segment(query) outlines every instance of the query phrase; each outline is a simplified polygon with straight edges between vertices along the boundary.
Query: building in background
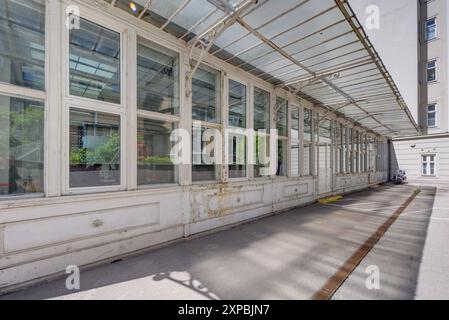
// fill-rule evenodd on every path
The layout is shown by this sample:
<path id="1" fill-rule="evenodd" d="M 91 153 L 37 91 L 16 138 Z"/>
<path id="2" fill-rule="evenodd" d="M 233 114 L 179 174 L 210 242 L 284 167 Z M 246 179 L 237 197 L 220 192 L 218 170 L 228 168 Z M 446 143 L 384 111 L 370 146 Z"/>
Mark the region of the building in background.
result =
<path id="1" fill-rule="evenodd" d="M 391 162 L 391 171 L 400 168 L 406 170 L 410 181 L 425 184 L 449 183 L 449 80 L 449 66 L 448 61 L 449 49 L 448 32 L 449 28 L 448 15 L 449 4 L 447 0 L 418 0 L 414 1 L 406 0 L 392 1 L 380 0 L 375 3 L 380 8 L 380 28 L 371 30 L 365 27 L 372 43 L 374 44 L 398 85 L 413 115 L 421 128 L 422 134 L 418 136 L 395 138 L 392 143 Z M 350 2 L 359 18 L 363 19 L 368 17 L 367 8 L 374 3 L 370 0 L 351 0 Z"/>
<path id="2" fill-rule="evenodd" d="M 449 71 L 448 57 L 449 51 L 448 30 L 449 32 L 448 13 L 449 3 L 445 0 L 434 0 L 430 1 L 418 0 L 418 83 L 417 87 L 418 99 L 418 122 L 422 130 L 422 135 L 418 137 L 409 137 L 394 139 L 392 146 L 392 169 L 398 167 L 407 171 L 410 181 L 419 183 L 436 185 L 449 183 L 449 118 L 448 95 L 449 83 L 448 79 Z"/>

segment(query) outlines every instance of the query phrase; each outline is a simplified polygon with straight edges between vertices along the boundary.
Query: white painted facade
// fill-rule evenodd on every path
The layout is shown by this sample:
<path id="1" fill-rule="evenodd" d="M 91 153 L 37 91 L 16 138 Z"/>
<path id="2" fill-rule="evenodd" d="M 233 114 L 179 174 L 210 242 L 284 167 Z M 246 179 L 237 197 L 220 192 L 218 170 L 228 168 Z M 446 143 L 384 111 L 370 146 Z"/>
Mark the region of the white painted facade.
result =
<path id="1" fill-rule="evenodd" d="M 191 183 L 191 166 L 181 165 L 177 169 L 178 183 L 141 188 L 137 187 L 136 84 L 136 39 L 138 35 L 180 54 L 180 116 L 159 116 L 178 122 L 180 127 L 191 131 L 191 102 L 185 93 L 189 54 L 183 42 L 152 26 L 102 2 L 47 0 L 46 5 L 46 92 L 14 87 L 8 84 L 0 84 L 0 94 L 21 97 L 25 96 L 45 101 L 45 139 L 44 194 L 0 198 L 0 291 L 63 273 L 68 265 L 86 266 L 105 262 L 130 253 L 207 231 L 260 217 L 310 203 L 324 196 L 346 193 L 387 181 L 388 177 L 388 150 L 385 137 L 375 136 L 365 129 L 294 96 L 290 97 L 289 106 L 300 106 L 301 121 L 304 108 L 313 109 L 315 130 L 317 115 L 325 115 L 335 125 L 342 124 L 379 141 L 376 167 L 371 160 L 371 173 L 354 165 L 354 169 L 336 173 L 335 145 L 331 143 L 328 147 L 324 170 L 319 170 L 323 155 L 317 146 L 320 142 L 314 133 L 311 161 L 313 176 L 306 176 L 302 166 L 295 178 L 289 165 L 287 177 L 254 178 L 248 165 L 248 177 L 244 179 L 229 179 L 226 167 L 221 167 L 221 182 L 206 184 Z M 121 116 L 121 182 L 118 186 L 75 189 L 69 187 L 68 178 L 68 107 L 73 106 L 89 108 L 91 103 L 88 99 L 71 96 L 68 92 L 68 33 L 64 26 L 65 10 L 70 3 L 79 5 L 83 17 L 119 32 L 122 40 L 122 103 L 116 107 L 103 103 L 96 103 L 96 109 Z M 204 63 L 221 71 L 223 87 L 222 107 L 223 125 L 226 126 L 227 104 L 227 79 L 236 79 L 245 84 L 250 94 L 255 85 L 270 92 L 272 106 L 276 96 L 287 97 L 287 92 L 275 89 L 272 85 L 215 58 L 206 55 Z M 248 118 L 251 119 L 252 95 L 248 94 Z M 358 161 L 369 162 L 367 154 Z M 303 150 L 303 140 L 301 136 L 299 150 Z"/>

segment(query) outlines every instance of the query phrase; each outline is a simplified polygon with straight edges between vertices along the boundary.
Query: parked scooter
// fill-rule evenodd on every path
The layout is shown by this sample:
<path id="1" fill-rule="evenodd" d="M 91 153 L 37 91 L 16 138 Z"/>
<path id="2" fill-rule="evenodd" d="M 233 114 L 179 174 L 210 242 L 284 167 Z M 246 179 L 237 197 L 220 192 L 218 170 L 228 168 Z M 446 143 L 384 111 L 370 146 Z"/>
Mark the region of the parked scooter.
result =
<path id="1" fill-rule="evenodd" d="M 392 182 L 395 184 L 401 184 L 405 183 L 407 179 L 406 172 L 405 170 L 397 169 L 394 173 L 392 178 Z"/>

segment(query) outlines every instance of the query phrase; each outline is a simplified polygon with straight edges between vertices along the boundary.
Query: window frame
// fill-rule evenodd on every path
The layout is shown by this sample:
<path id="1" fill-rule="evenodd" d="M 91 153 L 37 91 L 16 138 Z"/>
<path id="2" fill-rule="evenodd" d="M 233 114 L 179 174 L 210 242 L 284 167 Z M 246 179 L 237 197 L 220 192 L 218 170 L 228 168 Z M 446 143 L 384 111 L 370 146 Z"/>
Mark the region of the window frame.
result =
<path id="1" fill-rule="evenodd" d="M 434 40 L 438 38 L 438 21 L 437 16 L 434 16 L 427 19 L 426 20 L 424 25 L 425 27 L 425 39 L 427 42 L 430 41 Z M 434 20 L 434 25 L 433 25 L 435 29 L 435 36 L 431 38 L 428 37 L 428 32 L 430 27 L 427 24 L 427 23 L 432 20 Z"/>
<path id="2" fill-rule="evenodd" d="M 246 159 L 245 168 L 245 175 L 242 177 L 231 178 L 229 175 L 229 169 L 230 165 L 229 160 L 229 154 L 228 150 L 229 144 L 228 140 L 229 136 L 225 134 L 226 129 L 239 129 L 244 131 L 253 127 L 252 122 L 252 84 L 249 80 L 234 74 L 227 73 L 224 77 L 224 81 L 225 85 L 223 85 L 224 90 L 223 94 L 225 98 L 222 108 L 222 115 L 226 116 L 222 121 L 224 129 L 223 132 L 223 143 L 225 147 L 223 150 L 225 160 L 226 160 L 223 166 L 226 175 L 222 175 L 222 181 L 239 182 L 250 180 L 252 177 L 251 165 L 249 165 L 249 146 L 248 137 L 244 135 L 246 140 L 245 147 L 245 155 Z M 246 104 L 245 121 L 246 125 L 245 128 L 231 126 L 229 123 L 229 81 L 234 81 L 246 87 Z"/>
<path id="3" fill-rule="evenodd" d="M 202 61 L 199 67 L 200 69 L 202 65 L 219 73 L 219 77 L 220 83 L 219 82 L 220 92 L 218 92 L 217 101 L 219 105 L 219 108 L 216 112 L 217 122 L 210 122 L 193 119 L 193 115 L 190 115 L 191 119 L 191 126 L 190 130 L 192 130 L 194 124 L 199 124 L 201 128 L 209 128 L 219 130 L 222 140 L 224 135 L 224 121 L 223 117 L 224 107 L 224 99 L 223 99 L 225 92 L 223 92 L 225 88 L 224 83 L 226 80 L 224 71 L 216 66 L 211 65 L 206 61 Z M 193 178 L 193 161 L 190 167 L 191 177 L 190 181 L 192 185 L 213 184 L 222 182 L 224 179 L 224 174 L 225 164 L 215 164 L 216 170 L 219 172 L 215 172 L 219 177 L 215 180 L 208 180 L 194 181 Z M 221 152 L 220 156 L 223 160 L 223 141 L 221 141 Z M 193 108 L 192 102 L 193 96 L 193 91 L 189 100 Z M 193 160 L 193 145 L 192 146 L 191 155 Z M 182 70 L 180 67 L 180 71 Z M 181 115 L 181 109 L 180 112 Z"/>
<path id="4" fill-rule="evenodd" d="M 438 103 L 436 102 L 432 103 L 429 103 L 426 107 L 426 124 L 427 128 L 429 128 L 434 129 L 439 127 L 438 114 Z M 429 125 L 429 114 L 431 113 L 435 114 L 435 124 L 432 126 Z M 429 111 L 429 107 L 430 107 L 432 106 L 436 107 L 434 111 Z"/>
<path id="5" fill-rule="evenodd" d="M 438 59 L 436 58 L 428 61 L 427 60 L 426 67 L 426 82 L 429 83 L 434 83 L 438 82 Z M 435 71 L 435 77 L 433 80 L 429 80 L 429 71 L 434 69 Z M 432 64 L 430 63 L 434 63 L 434 67 L 430 68 L 429 69 L 429 64 Z"/>
<path id="6" fill-rule="evenodd" d="M 302 173 L 303 152 L 302 148 L 303 142 L 302 143 L 303 131 L 303 120 L 302 116 L 303 112 L 303 108 L 297 103 L 293 102 L 289 104 L 289 110 L 288 133 L 289 137 L 288 148 L 288 177 L 300 177 Z M 297 175 L 293 175 L 292 170 L 291 151 L 292 143 L 298 144 L 298 162 Z M 292 113 L 293 109 L 297 109 L 298 115 L 298 138 L 294 138 L 291 133 L 292 123 L 293 123 L 292 118 Z"/>
<path id="7" fill-rule="evenodd" d="M 63 109 L 61 119 L 62 123 L 61 128 L 63 133 L 62 138 L 61 179 L 61 195 L 86 194 L 117 191 L 125 191 L 128 187 L 128 178 L 127 174 L 128 168 L 127 149 L 133 150 L 129 148 L 127 138 L 128 121 L 125 106 L 128 102 L 127 83 L 128 80 L 126 74 L 130 56 L 125 48 L 133 43 L 128 36 L 127 26 L 115 20 L 108 16 L 98 14 L 89 10 L 81 10 L 82 13 L 81 18 L 85 19 L 100 26 L 120 34 L 120 104 L 116 104 L 108 102 L 72 95 L 70 93 L 70 30 L 64 27 L 62 34 L 62 60 L 61 64 L 62 68 L 62 101 Z M 99 112 L 119 116 L 120 120 L 120 185 L 106 186 L 70 187 L 70 109 L 73 108 L 94 112 Z"/>
<path id="8" fill-rule="evenodd" d="M 268 94 L 268 118 L 266 122 L 267 127 L 265 133 L 260 133 L 260 136 L 266 138 L 266 146 L 270 149 L 270 131 L 272 128 L 272 122 L 273 118 L 272 109 L 272 104 L 273 94 L 272 89 L 264 85 L 258 84 L 260 83 L 253 82 L 250 89 L 251 93 L 250 119 L 250 128 L 248 129 L 254 130 L 254 155 L 255 157 L 254 162 L 256 163 L 257 159 L 256 146 L 256 140 L 259 135 L 259 131 L 254 129 L 255 118 L 254 116 L 255 110 L 254 106 L 255 100 L 254 98 L 256 89 L 263 91 Z M 249 172 L 251 179 L 256 180 L 265 180 L 270 178 L 270 176 L 255 176 L 255 170 L 256 164 L 249 166 L 251 167 Z M 263 168 L 263 166 L 260 167 Z"/>
<path id="9" fill-rule="evenodd" d="M 182 128 L 182 120 L 181 116 L 183 112 L 182 99 L 184 92 L 181 88 L 185 83 L 182 79 L 184 70 L 182 62 L 183 58 L 181 50 L 173 46 L 166 45 L 165 43 L 156 43 L 155 38 L 151 33 L 147 34 L 137 29 L 135 39 L 131 44 L 135 47 L 135 53 L 134 57 L 130 57 L 133 65 L 132 68 L 136 68 L 135 73 L 135 87 L 132 89 L 135 96 L 135 104 L 128 107 L 135 109 L 136 116 L 134 120 L 135 126 L 128 126 L 128 129 L 135 131 L 136 137 L 135 145 L 136 147 L 136 153 L 132 156 L 136 158 L 132 170 L 137 170 L 138 165 L 137 156 L 137 131 L 138 119 L 140 118 L 176 124 L 178 129 Z M 151 111 L 138 108 L 137 103 L 137 92 L 137 56 L 138 52 L 137 47 L 139 37 L 148 43 L 145 44 L 155 43 L 159 46 L 171 51 L 178 55 L 178 71 L 179 75 L 177 82 L 179 105 L 178 114 L 166 114 L 155 111 Z M 182 184 L 182 181 L 180 165 L 175 165 L 174 168 L 175 181 L 170 183 L 138 185 L 137 177 L 135 182 L 136 189 L 141 190 L 163 188 L 178 186 Z M 191 128 L 187 131 L 192 133 Z"/>
<path id="10" fill-rule="evenodd" d="M 275 179 L 281 179 L 286 178 L 290 176 L 290 132 L 289 132 L 291 125 L 291 114 L 290 110 L 291 102 L 285 95 L 279 93 L 274 95 L 275 103 L 275 107 L 274 118 L 275 128 L 278 129 L 278 120 L 277 115 L 279 110 L 277 102 L 278 98 L 284 100 L 286 115 L 285 113 L 286 123 L 286 135 L 280 135 L 279 130 L 278 131 L 276 154 L 277 154 L 277 163 L 279 166 L 279 143 L 281 142 L 286 145 L 287 151 L 286 149 L 285 174 L 281 175 L 277 175 L 277 168 L 276 170 L 276 174 L 274 175 Z"/>
<path id="11" fill-rule="evenodd" d="M 51 26 L 55 23 L 51 14 L 53 13 L 54 5 L 51 1 L 44 1 L 44 22 L 45 26 L 44 39 L 44 89 L 42 90 L 27 87 L 5 82 L 0 82 L 0 95 L 10 98 L 16 98 L 35 101 L 38 102 L 43 103 L 44 118 L 43 149 L 44 147 L 43 172 L 43 192 L 29 193 L 13 195 L 14 194 L 0 195 L 0 201 L 4 201 L 34 198 L 42 198 L 48 196 L 48 182 L 53 173 L 52 174 L 48 171 L 51 154 L 51 150 L 54 146 L 54 143 L 49 143 L 51 138 L 49 121 L 48 120 L 52 115 L 49 111 L 50 104 L 49 102 L 50 98 L 48 94 L 48 88 L 52 86 L 50 79 L 50 56 L 54 56 L 54 52 L 50 46 L 49 41 L 51 34 L 49 31 Z"/>
<path id="12" fill-rule="evenodd" d="M 421 177 L 430 178 L 434 178 L 438 177 L 438 155 L 435 153 L 423 153 L 421 154 L 420 155 L 420 175 Z M 430 166 L 433 162 L 434 166 L 434 172 L 432 175 L 430 172 Z M 426 164 L 426 169 L 427 167 L 428 173 L 424 174 L 424 164 Z M 434 157 L 434 161 L 430 161 L 431 157 Z M 426 161 L 424 161 L 424 158 L 426 158 Z"/>
<path id="13" fill-rule="evenodd" d="M 314 133 L 314 125 L 315 113 L 313 108 L 303 107 L 301 114 L 302 124 L 301 137 L 302 149 L 301 153 L 302 155 L 301 168 L 300 173 L 301 171 L 301 177 L 312 177 L 316 176 L 315 169 L 315 156 L 314 152 L 315 148 L 314 146 L 315 142 Z M 310 140 L 305 140 L 305 113 L 306 109 L 310 113 L 311 117 L 310 122 Z M 309 147 L 309 169 L 306 175 L 304 157 L 304 151 L 305 147 Z"/>

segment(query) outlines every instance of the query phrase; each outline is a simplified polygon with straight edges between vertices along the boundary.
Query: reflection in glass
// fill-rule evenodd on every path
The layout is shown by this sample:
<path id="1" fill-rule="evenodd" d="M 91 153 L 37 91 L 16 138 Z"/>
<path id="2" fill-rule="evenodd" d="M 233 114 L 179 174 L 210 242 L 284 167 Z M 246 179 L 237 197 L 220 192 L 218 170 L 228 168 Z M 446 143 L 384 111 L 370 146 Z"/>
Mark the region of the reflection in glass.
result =
<path id="1" fill-rule="evenodd" d="M 70 111 L 70 188 L 106 186 L 115 185 L 120 185 L 120 117 L 115 115 L 72 108 Z"/>
<path id="2" fill-rule="evenodd" d="M 287 176 L 287 145 L 288 141 L 283 139 L 279 139 L 278 142 L 278 163 L 276 176 Z"/>
<path id="3" fill-rule="evenodd" d="M 70 30 L 70 94 L 73 95 L 113 103 L 120 103 L 120 34 L 84 19 L 80 19 L 80 28 Z"/>
<path id="4" fill-rule="evenodd" d="M 172 131 L 176 129 L 176 125 L 173 123 L 147 119 L 143 118 L 138 118 L 137 138 L 138 148 L 138 185 L 148 185 L 153 184 L 174 183 L 176 180 L 175 173 L 175 167 L 170 158 L 170 152 L 173 144 L 170 140 L 170 135 Z"/>
<path id="5" fill-rule="evenodd" d="M 246 136 L 239 134 L 229 134 L 229 166 L 228 164 L 229 171 L 229 178 L 242 178 L 246 177 L 246 165 L 247 161 L 246 152 Z"/>
<path id="6" fill-rule="evenodd" d="M 43 141 L 44 131 L 44 107 L 43 103 L 29 100 L 0 96 L 0 195 L 13 195 L 39 192 L 43 192 L 43 177 L 44 145 Z"/>
<path id="7" fill-rule="evenodd" d="M 178 58 L 178 54 L 140 37 L 139 36 L 137 47 L 137 104 L 139 109 L 167 114 L 177 114 L 179 113 Z"/>
<path id="8" fill-rule="evenodd" d="M 45 89 L 44 73 L 45 61 L 45 0 L 0 0 L 0 82 L 4 82 L 20 86 L 41 90 Z"/>
<path id="9" fill-rule="evenodd" d="M 220 72 L 204 66 L 200 66 L 195 73 L 192 82 L 192 119 L 197 120 L 214 123 L 219 123 L 220 89 Z"/>
<path id="10" fill-rule="evenodd" d="M 237 82 L 233 80 L 229 80 L 229 125 L 235 127 L 246 128 L 246 86 Z"/>
<path id="11" fill-rule="evenodd" d="M 260 134 L 256 132 L 255 141 L 255 149 L 254 147 L 255 156 L 254 175 L 254 177 L 261 177 L 261 168 L 268 168 L 270 163 L 269 162 L 269 158 L 270 136 L 265 134 Z"/>
<path id="12" fill-rule="evenodd" d="M 254 87 L 254 130 L 258 130 L 262 129 L 265 130 L 269 130 L 270 126 L 270 94 L 264 90 Z"/>
<path id="13" fill-rule="evenodd" d="M 222 142 L 218 137 L 221 134 L 217 129 L 195 126 L 192 129 L 192 171 L 192 181 L 215 181 L 220 179 L 220 166 L 216 164 L 221 162 L 215 159 L 215 151 L 221 147 L 216 145 Z M 221 156 L 218 153 L 217 156 Z"/>

